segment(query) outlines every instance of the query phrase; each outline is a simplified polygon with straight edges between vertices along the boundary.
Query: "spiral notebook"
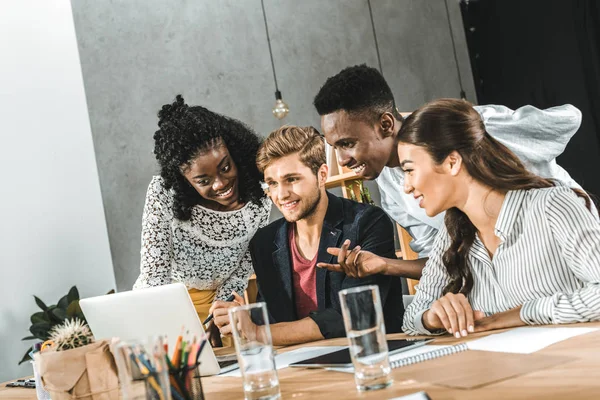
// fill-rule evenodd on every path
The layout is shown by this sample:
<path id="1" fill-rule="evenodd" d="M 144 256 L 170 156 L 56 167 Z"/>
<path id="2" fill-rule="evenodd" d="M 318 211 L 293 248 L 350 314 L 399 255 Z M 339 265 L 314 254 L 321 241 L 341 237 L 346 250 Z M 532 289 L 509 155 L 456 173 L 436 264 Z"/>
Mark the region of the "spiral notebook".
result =
<path id="1" fill-rule="evenodd" d="M 393 369 L 418 363 L 461 352 L 468 350 L 467 342 L 455 345 L 449 346 L 440 346 L 435 349 L 429 349 L 434 346 L 424 346 L 422 352 L 417 352 L 417 354 L 407 354 L 403 357 L 396 358 L 390 357 L 390 365 Z"/>
<path id="2" fill-rule="evenodd" d="M 438 358 L 468 350 L 467 343 L 460 343 L 462 344 L 441 346 L 435 345 L 426 345 L 403 353 L 399 353 L 394 355 L 390 355 L 389 360 L 391 368 L 398 368 Z M 353 373 L 354 371 L 353 367 L 328 367 L 327 370 L 349 373 Z"/>

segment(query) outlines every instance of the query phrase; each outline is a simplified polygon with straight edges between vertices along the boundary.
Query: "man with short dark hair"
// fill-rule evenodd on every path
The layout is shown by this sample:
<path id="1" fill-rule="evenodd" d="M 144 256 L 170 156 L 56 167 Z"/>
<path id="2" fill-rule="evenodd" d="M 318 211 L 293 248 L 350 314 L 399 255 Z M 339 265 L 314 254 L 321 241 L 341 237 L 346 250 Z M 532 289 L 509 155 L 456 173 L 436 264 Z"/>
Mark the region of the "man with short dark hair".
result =
<path id="1" fill-rule="evenodd" d="M 431 218 L 426 215 L 412 195 L 404 193 L 404 175 L 399 163 L 397 151 L 398 136 L 403 120 L 397 109 L 391 89 L 379 71 L 363 64 L 346 68 L 334 76 L 328 78 L 315 97 L 314 104 L 321 118 L 322 129 L 328 143 L 336 148 L 340 165 L 348 167 L 361 177 L 368 180 L 376 180 L 380 191 L 382 208 L 413 237 L 411 248 L 419 254 L 420 260 L 409 261 L 383 258 L 364 251 L 350 263 L 323 266 L 335 271 L 342 270 L 353 276 L 381 273 L 419 279 L 435 237 L 443 221 L 443 213 Z M 488 133 L 515 153 L 531 171 L 543 177 L 556 179 L 574 188 L 581 188 L 566 171 L 556 164 L 555 158 L 562 153 L 568 142 L 578 129 L 581 122 L 581 112 L 575 107 L 568 105 L 541 110 L 529 105 L 513 111 L 503 106 L 474 106 L 481 115 Z"/>
<path id="2" fill-rule="evenodd" d="M 334 263 L 334 257 L 327 252 L 328 248 L 356 246 L 379 256 L 389 258 L 394 255 L 393 230 L 392 222 L 380 208 L 340 198 L 326 192 L 325 183 L 328 173 L 326 162 L 324 141 L 321 135 L 312 127 L 285 126 L 274 132 L 263 143 L 257 155 L 257 164 L 264 177 L 270 198 L 282 213 L 284 217 L 259 230 L 249 244 L 259 291 L 257 301 L 265 301 L 268 309 L 273 343 L 277 345 L 287 345 L 344 336 L 345 332 L 338 293 L 343 289 L 366 285 L 378 285 L 380 293 L 387 333 L 401 332 L 403 303 L 399 278 L 377 274 L 364 278 L 352 278 L 343 273 L 316 268 L 316 263 Z M 213 304 L 214 321 L 223 335 L 232 332 L 226 309 L 244 302 L 238 295 L 235 302 L 227 303 L 218 301 Z M 357 253 L 341 253 L 337 260 L 352 259 Z"/>

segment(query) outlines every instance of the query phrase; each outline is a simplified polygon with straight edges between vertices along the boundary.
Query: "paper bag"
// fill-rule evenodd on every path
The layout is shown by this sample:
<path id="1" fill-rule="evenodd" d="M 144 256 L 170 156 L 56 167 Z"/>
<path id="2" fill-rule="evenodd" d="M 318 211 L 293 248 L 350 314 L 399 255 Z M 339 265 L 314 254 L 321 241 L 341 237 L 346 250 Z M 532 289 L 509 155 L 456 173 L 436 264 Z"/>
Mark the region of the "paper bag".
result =
<path id="1" fill-rule="evenodd" d="M 69 400 L 73 399 L 92 400 L 118 400 L 119 394 L 119 383 L 114 359 L 109 347 L 109 342 L 105 340 L 78 348 L 64 351 L 53 351 L 36 353 L 35 361 L 45 388 L 50 393 L 53 400 Z"/>

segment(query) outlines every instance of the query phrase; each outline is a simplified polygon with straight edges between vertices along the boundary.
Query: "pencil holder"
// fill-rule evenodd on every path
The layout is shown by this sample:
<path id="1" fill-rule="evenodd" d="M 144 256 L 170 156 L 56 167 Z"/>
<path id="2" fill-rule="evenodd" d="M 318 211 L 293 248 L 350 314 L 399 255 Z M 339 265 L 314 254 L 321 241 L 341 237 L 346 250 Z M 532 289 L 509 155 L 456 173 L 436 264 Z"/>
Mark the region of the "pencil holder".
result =
<path id="1" fill-rule="evenodd" d="M 169 368 L 169 379 L 171 386 L 171 392 L 173 400 L 205 400 L 201 381 L 200 362 L 191 366 L 186 366 L 182 368 Z"/>
<path id="2" fill-rule="evenodd" d="M 128 400 L 172 400 L 171 389 L 169 381 L 169 371 L 166 360 L 161 338 L 156 338 L 145 341 L 131 341 L 121 342 L 113 346 L 113 352 L 118 368 L 121 390 L 123 399 Z"/>
<path id="3" fill-rule="evenodd" d="M 200 363 L 191 371 L 190 395 L 193 400 L 203 400 L 205 399 L 202 386 L 200 370 Z"/>

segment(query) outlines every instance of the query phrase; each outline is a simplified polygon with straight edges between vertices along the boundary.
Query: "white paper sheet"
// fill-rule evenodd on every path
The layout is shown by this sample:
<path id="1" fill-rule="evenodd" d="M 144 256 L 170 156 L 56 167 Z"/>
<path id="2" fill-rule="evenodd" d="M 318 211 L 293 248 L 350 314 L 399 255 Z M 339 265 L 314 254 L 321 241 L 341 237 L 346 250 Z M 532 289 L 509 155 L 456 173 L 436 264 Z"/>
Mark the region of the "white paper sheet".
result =
<path id="1" fill-rule="evenodd" d="M 524 327 L 520 328 L 516 328 L 506 332 L 491 335 L 483 338 L 468 342 L 469 349 L 474 350 L 527 354 L 535 352 L 555 343 L 565 340 L 572 337 L 588 333 L 599 329 L 597 328 L 575 327 L 556 327 L 552 328 L 540 327 Z"/>
<path id="2" fill-rule="evenodd" d="M 346 348 L 348 346 L 313 346 L 309 347 L 305 347 L 275 355 L 275 362 L 278 370 L 288 367 L 290 364 L 311 358 L 316 357 Z M 219 375 L 220 376 L 241 377 L 241 373 L 239 369 L 227 373 Z"/>

